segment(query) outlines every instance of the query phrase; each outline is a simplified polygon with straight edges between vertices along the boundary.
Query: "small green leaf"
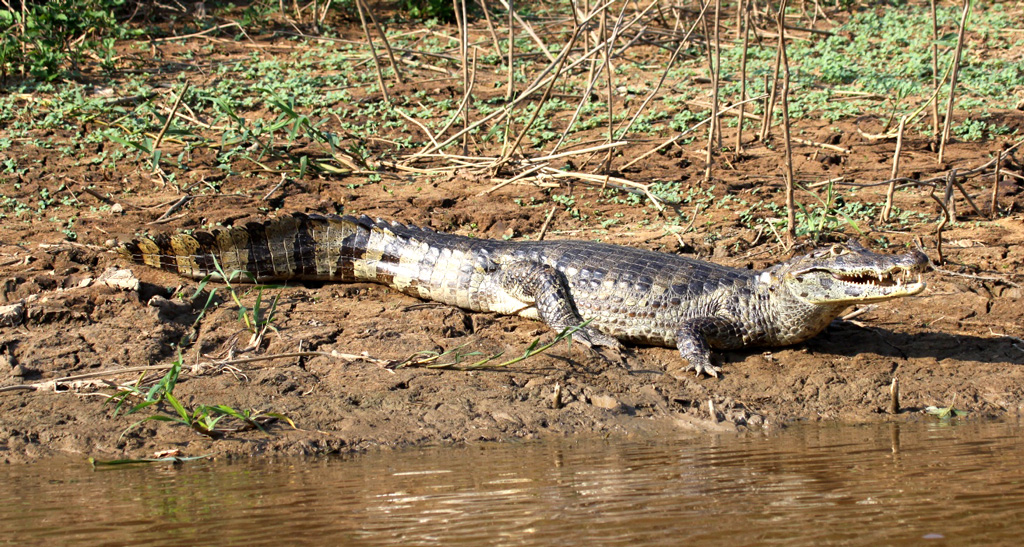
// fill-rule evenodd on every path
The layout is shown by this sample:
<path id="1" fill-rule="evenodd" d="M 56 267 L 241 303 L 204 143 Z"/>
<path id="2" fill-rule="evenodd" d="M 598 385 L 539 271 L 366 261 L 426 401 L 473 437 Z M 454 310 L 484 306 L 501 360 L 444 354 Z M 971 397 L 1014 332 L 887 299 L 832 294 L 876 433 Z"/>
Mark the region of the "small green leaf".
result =
<path id="1" fill-rule="evenodd" d="M 287 416 L 283 414 L 274 412 L 269 412 L 264 415 L 286 421 L 293 429 L 298 429 L 294 422 Z"/>
<path id="2" fill-rule="evenodd" d="M 189 417 L 188 413 L 182 404 L 174 397 L 172 393 L 168 392 L 165 393 L 165 397 L 168 402 L 175 410 L 185 423 L 189 423 Z"/>
<path id="3" fill-rule="evenodd" d="M 944 421 L 953 418 L 967 416 L 970 412 L 963 410 L 954 408 L 953 406 L 945 407 L 929 406 L 925 408 L 926 412 Z"/>

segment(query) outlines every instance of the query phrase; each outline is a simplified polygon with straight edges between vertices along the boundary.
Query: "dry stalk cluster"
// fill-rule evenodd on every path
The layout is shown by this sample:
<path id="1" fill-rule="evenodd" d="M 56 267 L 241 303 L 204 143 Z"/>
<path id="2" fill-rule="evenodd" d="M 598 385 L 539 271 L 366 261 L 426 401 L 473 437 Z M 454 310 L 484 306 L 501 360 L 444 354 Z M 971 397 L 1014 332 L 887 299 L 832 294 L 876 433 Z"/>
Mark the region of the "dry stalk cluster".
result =
<path id="1" fill-rule="evenodd" d="M 717 169 L 735 169 L 732 162 L 769 143 L 779 161 L 779 181 L 765 181 L 785 189 L 786 242 L 791 245 L 796 236 L 798 173 L 794 173 L 794 146 L 810 146 L 850 155 L 850 148 L 800 138 L 792 132 L 790 114 L 790 59 L 786 43 L 832 33 L 822 29 L 836 6 L 824 2 L 748 0 L 650 0 L 638 2 L 606 0 L 573 0 L 565 16 L 526 16 L 523 7 L 510 0 L 453 0 L 455 24 L 448 32 L 441 26 L 404 33 L 440 38 L 449 45 L 446 50 L 428 52 L 393 46 L 372 1 L 358 0 L 353 4 L 360 20 L 369 63 L 373 65 L 381 100 L 393 103 L 392 89 L 425 88 L 429 82 L 452 81 L 462 96 L 440 124 L 429 126 L 394 106 L 393 111 L 421 133 L 429 144 L 379 165 L 393 171 L 418 174 L 466 174 L 492 182 L 479 193 L 488 194 L 512 184 L 551 188 L 580 184 L 638 194 L 664 214 L 668 209 L 647 181 L 630 179 L 638 163 L 687 139 L 702 137 L 703 184 L 712 185 Z M 903 187 L 944 185 L 940 222 L 956 220 L 956 191 L 980 215 L 979 202 L 962 187 L 964 177 L 993 177 L 986 214 L 996 214 L 999 178 L 1015 175 L 1002 169 L 1017 146 L 1002 150 L 996 159 L 980 167 L 958 168 L 952 176 L 918 181 L 899 176 L 908 133 L 925 128 L 934 134 L 937 163 L 945 161 L 972 2 L 964 0 L 956 29 L 956 46 L 943 53 L 938 44 L 941 29 L 931 0 L 933 92 L 909 114 L 888 119 L 879 133 L 860 135 L 870 141 L 896 141 L 881 222 L 891 221 L 895 189 Z M 660 142 L 629 137 L 629 132 L 666 90 L 665 82 L 681 57 L 701 55 L 707 69 L 707 98 L 687 101 L 710 111 L 709 117 Z M 576 101 L 575 110 L 546 144 L 532 147 L 528 137 L 544 114 L 542 106 L 555 97 Z M 493 84 L 503 84 L 499 109 L 480 110 L 476 99 L 484 97 L 494 106 L 494 97 L 479 90 L 478 58 L 501 58 L 508 73 Z M 625 82 L 617 80 L 615 66 L 638 59 L 658 68 L 642 98 L 628 99 Z M 770 70 L 763 75 L 765 94 L 751 96 L 747 63 L 750 44 L 774 45 L 776 54 Z M 573 130 L 599 100 L 609 123 L 595 140 L 573 142 Z M 739 72 L 729 77 L 740 84 L 738 95 L 724 96 L 721 90 L 721 51 L 741 47 Z M 280 7 L 298 22 L 319 24 L 331 2 Z M 365 173 L 368 167 L 337 150 L 332 157 L 346 168 L 328 172 Z M 739 118 L 728 155 L 721 121 L 725 115 Z M 187 84 L 177 93 L 168 118 L 182 115 L 178 105 L 188 89 Z M 478 141 L 481 134 L 498 135 L 500 147 Z M 841 178 L 803 186 L 808 192 L 818 185 L 847 183 Z M 166 125 L 154 141 L 158 148 L 167 129 Z M 748 112 L 750 103 L 760 104 L 760 113 Z M 947 53 L 950 60 L 946 67 L 939 58 Z"/>
<path id="2" fill-rule="evenodd" d="M 780 171 L 786 198 L 788 243 L 795 239 L 796 215 L 793 150 L 795 144 L 851 153 L 847 148 L 793 137 L 789 112 L 791 86 L 786 41 L 830 32 L 814 28 L 820 20 L 832 22 L 821 2 L 802 2 L 791 10 L 788 1 L 737 0 L 724 6 L 721 0 L 623 2 L 573 1 L 571 16 L 560 20 L 521 17 L 512 0 L 475 0 L 483 22 L 470 26 L 466 0 L 454 0 L 457 34 L 447 38 L 457 46 L 450 50 L 461 71 L 441 70 L 461 80 L 462 100 L 437 131 L 409 117 L 405 117 L 422 131 L 431 144 L 384 166 L 395 170 L 420 174 L 466 172 L 489 177 L 494 184 L 480 194 L 487 194 L 513 183 L 552 188 L 575 182 L 644 195 L 660 212 L 666 208 L 646 183 L 628 179 L 623 172 L 699 129 L 707 131 L 703 182 L 712 182 L 716 162 L 732 166 L 723 155 L 722 116 L 738 116 L 733 151 L 738 157 L 752 141 L 744 141 L 744 121 L 761 124 L 751 138 L 763 142 L 781 138 Z M 710 90 L 709 117 L 686 131 L 637 153 L 634 148 L 643 142 L 624 137 L 662 90 L 664 81 L 680 56 L 694 48 L 705 53 Z M 887 122 L 882 132 L 865 138 L 897 140 L 888 192 L 881 220 L 886 223 L 891 215 L 893 194 L 898 184 L 914 184 L 898 176 L 905 133 L 931 111 L 931 129 L 937 137 L 937 162 L 943 162 L 949 135 L 971 2 L 964 0 L 956 48 L 950 65 L 940 77 L 938 46 L 931 45 L 934 93 L 912 114 Z M 615 66 L 635 47 L 653 47 L 667 55 L 659 76 L 643 100 L 629 104 L 616 94 Z M 523 144 L 546 102 L 560 87 L 579 90 L 577 108 L 557 139 L 545 149 L 532 149 Z M 504 108 L 477 115 L 472 108 L 477 76 L 476 58 L 492 54 L 500 56 L 508 66 Z M 748 96 L 747 52 L 752 41 L 775 44 L 777 52 L 771 73 L 765 76 L 765 96 Z M 567 139 L 589 100 L 604 100 L 609 122 L 603 139 L 567 145 Z M 741 47 L 740 95 L 723 104 L 720 92 L 721 48 Z M 403 82 L 402 71 L 379 24 L 364 15 L 362 22 L 385 101 L 390 100 L 381 69 L 382 61 L 371 34 L 383 43 L 397 82 Z M 478 154 L 474 137 L 478 130 L 496 131 L 503 136 L 500 153 Z M 518 59 L 537 61 L 539 54 L 545 59 L 526 83 L 516 86 L 514 72 Z M 515 37 L 527 37 L 540 54 L 517 51 Z M 978 209 L 957 181 L 979 168 L 963 170 L 949 180 Z M 763 116 L 747 112 L 746 104 L 762 102 Z M 942 211 L 952 211 L 952 192 L 947 190 Z M 932 1 L 933 35 L 937 39 L 940 31 Z M 988 211 L 996 211 L 994 183 Z M 615 125 L 615 112 L 625 109 L 621 122 Z M 1002 160 L 985 164 L 997 172 Z M 946 98 L 945 116 L 940 116 L 940 102 Z M 360 14 L 372 12 L 359 0 Z M 773 137 L 775 122 L 782 133 Z"/>

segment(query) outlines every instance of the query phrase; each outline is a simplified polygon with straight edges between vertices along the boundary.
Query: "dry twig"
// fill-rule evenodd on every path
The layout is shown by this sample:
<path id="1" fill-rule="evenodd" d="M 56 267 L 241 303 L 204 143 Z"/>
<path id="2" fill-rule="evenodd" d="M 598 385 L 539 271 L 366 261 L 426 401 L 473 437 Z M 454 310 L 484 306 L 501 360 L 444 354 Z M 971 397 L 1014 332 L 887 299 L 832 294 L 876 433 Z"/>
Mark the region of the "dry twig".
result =
<path id="1" fill-rule="evenodd" d="M 556 211 L 557 206 L 552 206 L 543 223 L 540 229 L 537 239 L 539 241 L 543 240 L 545 236 L 550 223 Z"/>
<path id="2" fill-rule="evenodd" d="M 738 122 L 735 148 L 738 155 L 743 152 L 742 136 L 745 111 L 743 104 L 747 99 L 747 90 L 746 86 L 747 74 L 747 59 L 749 44 L 750 28 L 750 23 L 747 0 L 741 0 L 737 17 L 737 31 L 742 32 L 743 38 L 740 73 L 741 82 L 740 101 L 740 109 L 738 115 Z"/>
<path id="3" fill-rule="evenodd" d="M 181 91 L 175 100 L 171 108 L 171 111 L 153 143 L 152 150 L 155 152 L 159 147 L 178 109 L 185 94 L 188 90 L 190 86 L 190 82 L 186 81 L 183 86 Z"/>
<path id="4" fill-rule="evenodd" d="M 943 128 L 940 139 L 938 156 L 937 161 L 941 164 L 944 158 L 945 146 L 949 137 L 951 127 L 956 88 L 958 79 L 965 33 L 971 4 L 970 0 L 964 0 L 963 9 L 958 36 L 957 45 L 955 51 L 946 114 Z"/>
<path id="5" fill-rule="evenodd" d="M 1002 159 L 1002 151 L 998 151 L 994 171 L 993 183 L 990 196 L 990 218 L 994 218 L 996 216 L 998 207 L 997 198 L 999 184 L 1001 163 Z"/>
<path id="6" fill-rule="evenodd" d="M 907 119 L 905 116 L 901 118 L 898 128 L 896 145 L 893 160 L 893 164 L 890 179 L 894 181 L 896 180 L 899 168 L 905 125 Z M 892 204 L 895 188 L 895 181 L 891 182 L 888 188 L 886 196 L 886 201 L 881 214 L 881 218 L 882 222 L 888 222 L 892 208 Z"/>
<path id="7" fill-rule="evenodd" d="M 720 23 L 721 1 L 715 0 L 714 27 L 714 63 L 710 65 L 712 92 L 712 109 L 711 114 L 712 122 L 709 126 L 709 131 L 705 162 L 704 182 L 709 182 L 711 178 L 713 159 L 713 151 L 715 147 L 716 138 L 720 148 L 721 137 L 720 122 L 718 115 L 719 105 L 719 84 L 720 62 L 720 35 L 719 31 Z"/>
<path id="8" fill-rule="evenodd" d="M 783 73 L 782 96 L 783 127 L 784 131 L 786 188 L 787 224 L 787 236 L 789 246 L 795 242 L 796 232 L 793 169 L 790 122 L 788 100 L 790 85 L 790 73 L 786 49 L 784 21 L 787 0 L 782 0 L 778 13 L 779 41 L 779 58 Z"/>
<path id="9" fill-rule="evenodd" d="M 374 66 L 376 70 L 377 78 L 385 103 L 390 103 L 390 97 L 383 78 L 383 74 L 373 41 L 367 24 L 364 12 L 366 8 L 363 5 L 363 0 L 356 0 L 356 5 L 360 18 L 361 24 L 369 46 Z"/>

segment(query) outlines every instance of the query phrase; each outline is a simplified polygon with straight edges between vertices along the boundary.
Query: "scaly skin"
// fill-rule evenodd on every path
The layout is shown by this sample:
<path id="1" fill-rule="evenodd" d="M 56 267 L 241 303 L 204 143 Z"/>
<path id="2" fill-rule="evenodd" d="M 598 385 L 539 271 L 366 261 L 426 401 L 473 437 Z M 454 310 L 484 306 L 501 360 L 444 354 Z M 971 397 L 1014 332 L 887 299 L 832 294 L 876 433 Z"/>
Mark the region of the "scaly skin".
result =
<path id="1" fill-rule="evenodd" d="M 899 255 L 874 254 L 855 242 L 816 250 L 760 271 L 731 268 L 676 255 L 585 241 L 510 242 L 463 237 L 377 219 L 297 214 L 266 222 L 196 234 L 162 235 L 125 244 L 118 251 L 130 260 L 194 278 L 218 277 L 215 262 L 223 272 L 245 271 L 258 281 L 304 280 L 381 283 L 411 295 L 476 311 L 521 315 L 540 319 L 557 331 L 591 321 L 573 337 L 589 346 L 620 348 L 618 340 L 678 348 L 688 367 L 670 367 L 670 373 L 689 370 L 716 376 L 721 369 L 711 363 L 711 350 L 759 346 L 771 347 L 799 343 L 819 333 L 850 305 L 919 294 L 926 286 L 920 279 L 928 260 L 920 251 Z"/>

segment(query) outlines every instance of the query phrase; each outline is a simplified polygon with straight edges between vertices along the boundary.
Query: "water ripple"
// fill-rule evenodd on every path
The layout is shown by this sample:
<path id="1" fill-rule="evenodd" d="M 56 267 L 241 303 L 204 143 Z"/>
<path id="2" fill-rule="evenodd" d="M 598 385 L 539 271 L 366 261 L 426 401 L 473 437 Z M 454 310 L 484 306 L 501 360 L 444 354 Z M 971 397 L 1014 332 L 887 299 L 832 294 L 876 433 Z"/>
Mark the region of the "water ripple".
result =
<path id="1" fill-rule="evenodd" d="M 777 434 L 695 441 L 691 439 L 622 442 L 566 440 L 523 444 L 421 449 L 335 460 L 199 463 L 176 469 L 150 467 L 92 471 L 82 462 L 55 462 L 0 468 L 0 535 L 7 544 L 122 545 L 233 545 L 345 543 L 359 545 L 611 545 L 704 543 L 721 544 L 917 543 L 932 537 L 954 542 L 1013 542 L 1024 532 L 1024 444 L 1018 424 L 973 422 L 949 427 L 925 423 L 864 426 L 800 426 Z"/>

